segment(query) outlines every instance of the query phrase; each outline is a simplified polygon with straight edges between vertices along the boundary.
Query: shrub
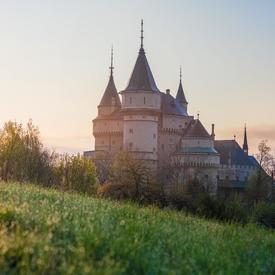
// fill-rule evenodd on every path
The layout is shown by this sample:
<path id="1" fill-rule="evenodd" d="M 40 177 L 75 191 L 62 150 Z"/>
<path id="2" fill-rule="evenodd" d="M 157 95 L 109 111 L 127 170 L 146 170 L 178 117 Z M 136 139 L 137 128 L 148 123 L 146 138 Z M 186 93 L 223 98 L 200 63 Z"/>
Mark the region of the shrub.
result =
<path id="1" fill-rule="evenodd" d="M 76 191 L 80 193 L 91 194 L 95 193 L 96 189 L 96 172 L 94 163 L 89 159 L 82 156 L 78 155 L 74 156 L 70 156 L 66 155 L 60 157 L 55 173 L 56 180 L 56 184 L 60 186 L 62 190 L 69 190 Z"/>
<path id="2" fill-rule="evenodd" d="M 212 218 L 231 222 L 231 221 L 235 222 L 246 223 L 247 221 L 247 212 L 245 206 L 237 199 L 226 201 L 226 202 L 218 198 L 213 197 L 207 194 L 204 194 L 197 197 L 196 203 L 197 213 L 202 216 L 208 218 Z"/>
<path id="3" fill-rule="evenodd" d="M 258 224 L 263 225 L 266 227 L 271 228 L 275 228 L 275 203 L 262 202 L 258 202 L 260 203 L 255 204 L 253 208 L 252 216 L 252 220 Z"/>

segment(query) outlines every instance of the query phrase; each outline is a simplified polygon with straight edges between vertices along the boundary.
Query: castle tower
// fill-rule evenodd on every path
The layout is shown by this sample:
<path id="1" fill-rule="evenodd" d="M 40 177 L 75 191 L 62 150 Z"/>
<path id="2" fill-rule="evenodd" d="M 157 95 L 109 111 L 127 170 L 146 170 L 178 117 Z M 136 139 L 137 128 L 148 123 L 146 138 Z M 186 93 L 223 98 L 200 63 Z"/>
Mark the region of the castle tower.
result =
<path id="1" fill-rule="evenodd" d="M 121 104 L 119 96 L 114 82 L 113 71 L 113 50 L 112 48 L 111 57 L 110 74 L 108 83 L 101 100 L 98 106 L 98 115 L 93 121 L 93 134 L 95 138 L 95 158 L 106 157 L 106 154 L 113 155 L 122 149 L 122 137 L 123 127 L 122 118 L 120 114 Z"/>
<path id="2" fill-rule="evenodd" d="M 109 68 L 110 68 L 110 75 L 108 83 L 100 103 L 98 107 L 98 115 L 101 116 L 109 115 L 115 111 L 116 110 L 121 108 L 121 104 L 114 81 L 113 74 L 113 68 L 114 70 L 113 63 L 113 50 L 112 48 L 111 55 L 111 64 Z"/>
<path id="3" fill-rule="evenodd" d="M 246 126 L 245 124 L 244 133 L 244 137 L 243 150 L 246 155 L 248 155 L 248 148 L 247 135 Z"/>
<path id="4" fill-rule="evenodd" d="M 128 84 L 126 89 L 121 92 L 122 98 L 122 110 L 124 122 L 123 137 L 123 148 L 134 153 L 136 158 L 144 160 L 151 163 L 155 166 L 157 165 L 158 135 L 158 116 L 160 112 L 161 102 L 161 93 L 157 87 L 147 60 L 143 46 L 143 21 L 141 21 L 141 44 L 138 56 Z"/>
<path id="5" fill-rule="evenodd" d="M 180 67 L 180 81 L 177 93 L 176 98 L 180 103 L 187 113 L 187 109 L 188 103 L 186 99 L 182 85 L 182 71 Z"/>

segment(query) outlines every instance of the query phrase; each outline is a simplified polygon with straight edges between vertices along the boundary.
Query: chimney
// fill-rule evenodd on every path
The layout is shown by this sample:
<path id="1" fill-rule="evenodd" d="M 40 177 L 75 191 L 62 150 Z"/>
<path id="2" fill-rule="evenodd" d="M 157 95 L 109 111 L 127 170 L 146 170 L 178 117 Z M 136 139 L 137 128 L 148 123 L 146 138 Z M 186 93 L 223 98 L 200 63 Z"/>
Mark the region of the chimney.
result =
<path id="1" fill-rule="evenodd" d="M 170 89 L 166 89 L 166 94 L 169 95 L 170 95 Z"/>
<path id="2" fill-rule="evenodd" d="M 212 128 L 211 135 L 212 139 L 215 140 L 215 124 L 212 124 Z"/>

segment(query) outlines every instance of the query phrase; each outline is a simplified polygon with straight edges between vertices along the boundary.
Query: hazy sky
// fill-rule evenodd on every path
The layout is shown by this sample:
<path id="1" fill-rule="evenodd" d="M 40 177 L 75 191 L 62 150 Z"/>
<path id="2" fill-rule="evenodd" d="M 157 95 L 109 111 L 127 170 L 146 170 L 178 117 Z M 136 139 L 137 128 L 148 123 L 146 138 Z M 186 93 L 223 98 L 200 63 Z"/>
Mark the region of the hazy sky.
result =
<path id="1" fill-rule="evenodd" d="M 261 139 L 268 139 L 270 144 L 275 147 L 275 1 L 262 0 L 255 1 L 247 0 L 155 1 L 142 0 L 136 1 L 49 0 L 45 1 L 29 0 L 0 0 L 0 121 L 1 125 L 9 119 L 25 123 L 30 117 L 39 126 L 42 137 L 46 145 L 59 151 L 78 152 L 93 149 L 92 120 L 97 115 L 97 107 L 108 81 L 109 71 L 110 47 L 114 44 L 115 60 L 115 80 L 118 91 L 125 88 L 136 59 L 139 46 L 140 18 L 144 19 L 144 41 L 147 57 L 159 89 L 164 90 L 169 87 L 175 95 L 179 80 L 179 65 L 183 66 L 183 83 L 189 105 L 189 114 L 196 114 L 198 110 L 202 121 L 209 130 L 212 122 L 216 123 L 216 136 L 220 139 L 232 139 L 235 133 L 242 144 L 244 122 L 247 123 L 249 144 L 253 152 Z"/>

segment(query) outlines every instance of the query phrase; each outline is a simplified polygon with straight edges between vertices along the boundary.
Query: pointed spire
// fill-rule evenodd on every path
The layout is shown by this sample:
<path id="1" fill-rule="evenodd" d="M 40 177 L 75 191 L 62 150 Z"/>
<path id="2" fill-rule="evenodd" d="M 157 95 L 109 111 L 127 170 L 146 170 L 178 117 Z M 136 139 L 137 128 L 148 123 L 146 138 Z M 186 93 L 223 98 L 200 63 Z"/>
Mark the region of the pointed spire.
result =
<path id="1" fill-rule="evenodd" d="M 248 149 L 247 134 L 246 125 L 245 123 L 244 132 L 244 141 L 243 146 L 243 150 L 248 156 Z"/>
<path id="2" fill-rule="evenodd" d="M 143 33 L 144 35 L 143 24 L 143 18 L 141 21 L 141 35 L 140 40 L 141 38 L 141 43 L 140 50 L 143 50 L 143 43 L 144 37 Z"/>
<path id="3" fill-rule="evenodd" d="M 143 34 L 144 33 L 143 28 L 143 20 L 141 20 L 141 43 L 139 53 L 132 73 L 129 82 L 125 91 L 146 91 L 159 92 L 149 65 L 145 54 L 143 42 L 144 37 Z"/>
<path id="4" fill-rule="evenodd" d="M 113 76 L 113 68 L 114 70 L 113 61 L 113 47 L 112 45 L 111 52 L 111 64 L 109 68 L 110 70 L 110 76 Z"/>
<path id="5" fill-rule="evenodd" d="M 121 107 L 121 104 L 120 99 L 118 95 L 116 87 L 114 82 L 113 73 L 114 66 L 113 65 L 113 47 L 112 45 L 111 52 L 111 63 L 109 68 L 110 70 L 110 75 L 108 83 L 102 98 L 100 103 L 99 106 L 111 107 L 111 106 L 119 108 Z"/>
<path id="6" fill-rule="evenodd" d="M 177 93 L 176 98 L 181 104 L 186 106 L 187 107 L 188 102 L 187 102 L 184 92 L 182 85 L 182 68 L 180 65 L 180 81 Z"/>

